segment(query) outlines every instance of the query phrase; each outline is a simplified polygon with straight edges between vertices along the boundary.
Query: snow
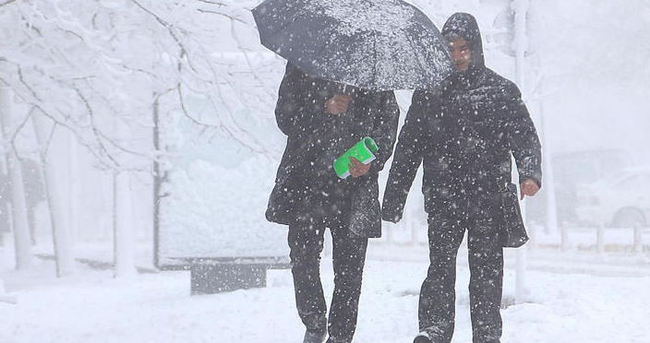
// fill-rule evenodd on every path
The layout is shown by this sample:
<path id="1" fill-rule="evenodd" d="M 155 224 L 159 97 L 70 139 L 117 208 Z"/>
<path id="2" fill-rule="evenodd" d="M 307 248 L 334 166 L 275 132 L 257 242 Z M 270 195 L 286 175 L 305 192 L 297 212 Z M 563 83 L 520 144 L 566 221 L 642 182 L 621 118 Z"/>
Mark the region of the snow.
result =
<path id="1" fill-rule="evenodd" d="M 406 5 L 402 2 L 397 0 L 366 0 L 362 1 L 354 0 L 328 0 L 324 1 L 312 1 L 305 7 L 310 12 L 322 12 L 329 17 L 342 19 L 337 30 L 342 33 L 351 36 L 361 31 L 367 30 L 371 27 L 375 30 L 383 34 L 389 35 L 399 30 L 404 30 L 413 25 L 413 21 L 416 11 L 413 7 Z"/>
<path id="2" fill-rule="evenodd" d="M 168 190 L 174 195 L 165 202 L 161 235 L 161 255 L 172 263 L 174 257 L 222 257 L 285 256 L 289 253 L 286 244 L 286 227 L 267 222 L 262 211 L 258 210 L 265 208 L 268 199 L 259 193 L 271 191 L 275 177 L 276 165 L 261 158 L 250 158 L 242 162 L 228 158 L 222 158 L 221 162 L 232 164 L 225 167 L 219 162 L 212 164 L 207 161 L 199 159 L 190 163 L 186 168 L 180 167 L 169 175 L 172 181 Z"/>
<path id="3" fill-rule="evenodd" d="M 52 262 L 40 262 L 35 270 L 28 272 L 4 272 L 0 274 L 9 293 L 16 298 L 17 304 L 0 303 L 0 342 L 224 342 L 261 342 L 290 343 L 299 341 L 304 331 L 295 310 L 291 275 L 288 270 L 269 271 L 268 288 L 211 295 L 190 296 L 188 272 L 167 272 L 139 275 L 136 279 L 114 280 L 110 271 L 95 271 L 79 264 L 77 276 L 55 280 Z M 599 268 L 603 273 L 587 273 L 531 270 L 527 275 L 531 295 L 526 303 L 512 305 L 515 275 L 511 266 L 505 270 L 504 302 L 510 305 L 501 311 L 504 321 L 503 342 L 559 343 L 598 342 L 649 342 L 650 338 L 645 322 L 650 316 L 650 267 L 639 264 L 634 275 L 622 276 L 608 272 L 606 267 Z M 417 295 L 426 271 L 426 249 L 419 249 L 419 255 L 402 262 L 386 261 L 376 257 L 384 247 L 375 244 L 370 246 L 360 305 L 359 322 L 355 342 L 393 343 L 411 341 L 417 330 Z M 461 250 L 458 272 L 456 330 L 453 342 L 470 342 L 471 328 L 468 307 L 468 270 Z M 325 256 L 322 267 L 322 276 L 326 295 L 332 295 L 332 266 Z M 557 253 L 545 252 L 539 258 L 550 258 Z"/>
<path id="4" fill-rule="evenodd" d="M 27 118 L 27 104 L 39 106 L 38 119 L 59 122 L 48 151 L 56 171 L 46 176 L 64 201 L 55 204 L 56 221 L 70 224 L 70 245 L 76 244 L 64 259 L 83 258 L 74 263 L 74 274 L 57 279 L 47 205 L 40 204 L 32 269 L 14 272 L 13 237 L 5 235 L 0 255 L 0 342 L 298 342 L 304 331 L 295 309 L 290 271 L 270 271 L 268 288 L 213 295 L 190 296 L 189 272 L 154 272 L 151 248 L 151 157 L 160 155 L 150 145 L 152 92 L 160 96 L 164 151 L 162 164 L 170 170 L 166 189 L 172 196 L 163 199 L 162 263 L 177 257 L 287 256 L 286 228 L 268 223 L 262 216 L 285 140 L 277 128 L 272 113 L 285 61 L 260 47 L 250 11 L 260 0 L 179 2 L 137 1 L 175 28 L 171 30 L 132 2 L 120 0 L 54 2 L 39 0 L 0 4 L 0 36 L 6 39 L 0 53 L 1 84 L 11 87 L 20 103 L 15 106 L 15 119 Z M 644 0 L 630 0 L 625 2 L 497 0 L 412 0 L 439 28 L 454 11 L 475 13 L 483 32 L 487 64 L 508 78 L 516 79 L 509 25 L 514 4 L 529 4 L 528 34 L 525 38 L 527 76 L 520 86 L 544 136 L 546 155 L 583 149 L 624 148 L 632 152 L 638 163 L 647 163 L 649 122 L 647 114 L 650 5 Z M 527 250 L 524 303 L 516 303 L 516 250 L 506 251 L 504 330 L 503 342 L 650 342 L 647 321 L 650 317 L 650 231 L 641 233 L 642 251 L 634 251 L 632 229 L 606 229 L 600 246 L 595 228 L 570 228 L 563 242 L 561 231 L 530 227 L 532 241 Z M 385 238 L 371 242 L 362 295 L 356 342 L 410 342 L 417 330 L 417 295 L 427 267 L 426 235 L 419 172 L 401 226 L 386 225 Z M 121 164 L 144 170 L 130 180 L 134 214 L 125 216 L 122 227 L 139 240 L 133 256 L 123 255 L 125 266 L 135 263 L 140 274 L 132 278 L 114 280 L 112 243 L 113 187 L 109 156 L 99 148 L 94 127 L 104 136 L 104 146 Z M 455 342 L 470 342 L 467 249 L 459 251 L 458 304 Z M 33 158 L 39 147 L 26 124 L 13 142 L 20 157 Z M 326 294 L 331 296 L 333 274 L 329 255 L 323 257 L 322 273 Z M 351 33 L 376 17 L 360 11 L 345 29 Z M 128 141 L 115 134 L 115 118 L 130 125 L 133 135 Z M 398 95 L 404 118 L 412 94 L 402 91 Z M 388 32 L 411 12 L 394 22 L 381 20 L 379 28 Z M 191 116 L 207 125 L 198 127 L 179 109 L 181 100 Z M 8 110 L 7 100 L 0 100 L 2 112 Z M 387 175 L 384 171 L 379 184 L 382 191 Z M 27 236 L 19 239 L 28 250 Z M 181 59 L 179 43 L 187 51 Z M 5 144 L 0 151 L 12 151 Z"/>
<path id="5" fill-rule="evenodd" d="M 232 89 L 225 90 L 224 101 L 216 104 L 202 97 L 189 97 L 187 107 L 201 121 L 217 125 L 227 121 L 232 130 L 230 134 L 219 132 L 207 132 L 193 123 L 180 113 L 175 113 L 173 122 L 165 132 L 165 140 L 169 145 L 170 157 L 169 179 L 163 187 L 163 192 L 172 195 L 162 199 L 160 250 L 163 264 L 173 264 L 176 257 L 249 257 L 286 256 L 288 252 L 285 242 L 286 228 L 268 222 L 264 215 L 269 193 L 273 187 L 278 164 L 286 138 L 279 130 L 268 130 L 276 127 L 273 111 L 276 95 L 269 89 L 278 85 L 281 79 L 284 63 L 271 54 L 254 54 L 233 53 L 217 55 L 225 69 L 238 74 L 237 82 L 241 84 L 241 94 Z M 233 139 L 232 134 L 248 137 L 249 145 Z M 249 65 L 254 65 L 257 72 L 252 74 Z M 227 118 L 222 117 L 223 112 L 232 112 Z"/>
<path id="6" fill-rule="evenodd" d="M 13 205 L 11 208 L 11 218 L 14 218 L 14 235 L 15 245 L 18 247 L 16 257 L 17 268 L 30 268 L 32 261 L 30 248 L 30 236 L 27 218 L 26 198 L 23 179 L 19 157 L 14 149 L 4 154 L 2 163 L 6 163 L 7 169 L 7 177 L 10 182 L 10 200 Z M 9 104 L 2 107 L 0 111 L 0 140 L 8 140 L 12 133 L 16 127 L 12 112 L 13 106 Z M 0 103 L 7 103 L 12 98 L 13 93 L 9 87 L 2 87 L 0 90 Z"/>

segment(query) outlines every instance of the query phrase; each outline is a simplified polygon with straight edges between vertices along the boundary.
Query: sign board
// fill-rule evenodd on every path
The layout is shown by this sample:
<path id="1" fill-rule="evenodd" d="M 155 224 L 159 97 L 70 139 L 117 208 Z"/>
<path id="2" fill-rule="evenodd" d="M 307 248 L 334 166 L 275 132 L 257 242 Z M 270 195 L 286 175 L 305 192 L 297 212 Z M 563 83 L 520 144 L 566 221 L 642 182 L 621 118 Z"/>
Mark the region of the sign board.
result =
<path id="1" fill-rule="evenodd" d="M 211 97 L 188 94 L 184 95 L 185 109 L 171 113 L 159 125 L 160 148 L 167 152 L 159 178 L 156 259 L 160 268 L 172 268 L 202 261 L 211 261 L 215 263 L 235 263 L 275 265 L 287 263 L 288 251 L 286 240 L 287 227 L 267 222 L 264 215 L 269 195 L 273 187 L 276 171 L 286 140 L 275 124 L 274 110 L 278 87 L 284 70 L 284 61 L 269 53 L 244 54 L 240 53 L 220 53 L 213 56 L 223 68 L 214 74 L 224 76 L 214 91 L 220 93 Z"/>

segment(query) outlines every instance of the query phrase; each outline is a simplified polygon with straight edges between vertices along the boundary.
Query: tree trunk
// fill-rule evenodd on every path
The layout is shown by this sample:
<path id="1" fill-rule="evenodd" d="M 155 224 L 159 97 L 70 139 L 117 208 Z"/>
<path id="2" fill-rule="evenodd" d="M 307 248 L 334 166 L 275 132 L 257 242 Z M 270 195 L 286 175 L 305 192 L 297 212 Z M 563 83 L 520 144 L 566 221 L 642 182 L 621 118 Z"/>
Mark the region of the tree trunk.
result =
<path id="1" fill-rule="evenodd" d="M 5 246 L 5 235 L 11 232 L 12 221 L 10 215 L 11 210 L 10 201 L 8 175 L 6 163 L 6 156 L 2 144 L 0 144 L 0 247 Z M 2 132 L 0 129 L 0 142 L 2 139 Z"/>
<path id="2" fill-rule="evenodd" d="M 79 175 L 81 169 L 79 163 L 79 151 L 77 142 L 73 134 L 68 134 L 64 143 L 68 146 L 68 162 L 66 166 L 68 170 L 68 176 L 66 184 L 67 202 L 66 221 L 70 237 L 79 237 L 79 216 L 82 210 L 81 207 L 80 184 L 82 180 L 82 175 Z"/>
<path id="3" fill-rule="evenodd" d="M 160 210 L 161 192 L 163 180 L 164 180 L 161 174 L 161 167 L 159 161 L 161 148 L 160 143 L 160 121 L 159 108 L 160 104 L 159 99 L 159 95 L 154 94 L 153 115 L 153 145 L 155 154 L 153 164 L 153 261 L 155 268 L 160 268 L 159 238 L 160 226 Z"/>
<path id="4" fill-rule="evenodd" d="M 74 260 L 73 245 L 70 234 L 68 225 L 66 225 L 65 216 L 63 212 L 63 206 L 60 180 L 56 178 L 55 165 L 47 157 L 47 146 L 50 132 L 47 118 L 37 113 L 32 113 L 32 121 L 39 147 L 39 153 L 40 161 L 42 165 L 44 189 L 51 222 L 53 243 L 56 260 L 57 276 L 60 277 L 74 273 Z"/>
<path id="5" fill-rule="evenodd" d="M 129 277 L 135 275 L 134 243 L 131 194 L 129 186 L 129 173 L 123 171 L 114 173 L 114 249 L 115 277 Z"/>
<path id="6" fill-rule="evenodd" d="M 31 240 L 28 225 L 26 204 L 22 172 L 19 159 L 14 149 L 6 142 L 5 151 L 5 155 L 8 172 L 8 176 L 10 183 L 10 193 L 14 239 L 15 245 L 16 269 L 20 270 L 29 268 L 32 263 Z M 10 142 L 14 127 L 13 120 L 13 102 L 11 89 L 4 87 L 0 89 L 0 124 L 3 141 Z"/>
<path id="7" fill-rule="evenodd" d="M 0 278 L 0 302 L 2 302 L 12 304 L 17 304 L 17 301 L 15 297 L 7 295 L 5 292 L 3 282 Z"/>
<path id="8" fill-rule="evenodd" d="M 113 184 L 114 236 L 113 240 L 114 244 L 114 266 L 115 264 L 114 276 L 117 278 L 134 276 L 136 274 L 134 253 L 135 247 L 132 192 L 130 185 L 130 172 L 123 170 L 115 170 L 113 176 Z M 114 123 L 118 138 L 122 142 L 128 140 L 128 127 L 116 117 Z"/>

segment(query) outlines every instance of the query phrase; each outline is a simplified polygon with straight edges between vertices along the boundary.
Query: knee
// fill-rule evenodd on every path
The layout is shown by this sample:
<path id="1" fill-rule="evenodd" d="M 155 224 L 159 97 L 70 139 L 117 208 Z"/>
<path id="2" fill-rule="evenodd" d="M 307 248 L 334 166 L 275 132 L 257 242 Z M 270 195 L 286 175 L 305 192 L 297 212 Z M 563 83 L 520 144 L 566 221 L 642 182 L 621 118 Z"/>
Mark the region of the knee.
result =
<path id="1" fill-rule="evenodd" d="M 503 282 L 503 271 L 502 267 L 484 265 L 478 268 L 471 268 L 470 273 L 471 273 L 469 287 L 469 291 L 471 296 L 485 297 L 490 298 L 496 297 L 500 298 Z"/>
<path id="2" fill-rule="evenodd" d="M 334 281 L 336 286 L 342 290 L 351 291 L 360 291 L 363 279 L 362 270 L 353 270 L 351 271 L 347 271 L 335 273 L 335 277 Z"/>
<path id="3" fill-rule="evenodd" d="M 292 269 L 311 268 L 319 268 L 320 262 L 320 257 L 322 249 L 322 245 L 321 241 L 315 240 L 290 240 L 289 244 L 290 250 L 290 260 Z"/>
<path id="4" fill-rule="evenodd" d="M 501 249 L 480 248 L 476 248 L 472 247 L 469 254 L 468 258 L 469 258 L 470 267 L 474 266 L 474 269 L 480 269 L 497 270 L 503 268 L 503 254 Z"/>
<path id="5" fill-rule="evenodd" d="M 294 253 L 292 252 L 290 257 L 291 261 L 291 266 L 292 270 L 301 269 L 320 268 L 320 258 L 319 254 L 307 253 Z"/>
<path id="6" fill-rule="evenodd" d="M 454 250 L 444 250 L 439 249 L 430 252 L 430 263 L 428 269 L 427 278 L 436 278 L 445 277 L 454 271 L 456 267 L 456 254 Z"/>

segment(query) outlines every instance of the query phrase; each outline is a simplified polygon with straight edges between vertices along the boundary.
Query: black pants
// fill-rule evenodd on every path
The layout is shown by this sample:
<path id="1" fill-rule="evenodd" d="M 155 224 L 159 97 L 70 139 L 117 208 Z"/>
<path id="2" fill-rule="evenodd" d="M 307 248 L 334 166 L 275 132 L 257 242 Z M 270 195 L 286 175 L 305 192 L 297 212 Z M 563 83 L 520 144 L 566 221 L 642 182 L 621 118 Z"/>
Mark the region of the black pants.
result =
<path id="1" fill-rule="evenodd" d="M 312 217 L 302 219 L 295 224 L 289 226 L 288 243 L 289 243 L 296 302 L 299 315 L 307 330 L 315 332 L 322 332 L 329 331 L 329 342 L 351 342 L 356 328 L 358 305 L 362 281 L 362 276 L 368 239 L 356 236 L 348 231 L 347 225 L 335 218 L 316 219 Z M 327 309 L 319 273 L 320 263 L 320 257 L 323 247 L 324 232 L 326 227 L 330 228 L 333 240 L 333 262 L 335 287 L 329 314 L 329 321 L 326 317 Z"/>
<path id="2" fill-rule="evenodd" d="M 502 322 L 500 314 L 500 307 L 502 296 L 503 264 L 503 250 L 498 235 L 498 207 L 468 201 L 452 210 L 448 208 L 429 215 L 429 234 L 430 264 L 427 276 L 422 285 L 419 302 L 419 326 L 421 331 L 427 331 L 434 339 L 435 343 L 447 343 L 451 341 L 454 328 L 455 303 L 456 259 L 458 250 L 466 230 L 468 234 L 469 266 L 471 275 L 469 284 L 471 317 L 474 343 L 499 343 L 502 331 Z"/>

